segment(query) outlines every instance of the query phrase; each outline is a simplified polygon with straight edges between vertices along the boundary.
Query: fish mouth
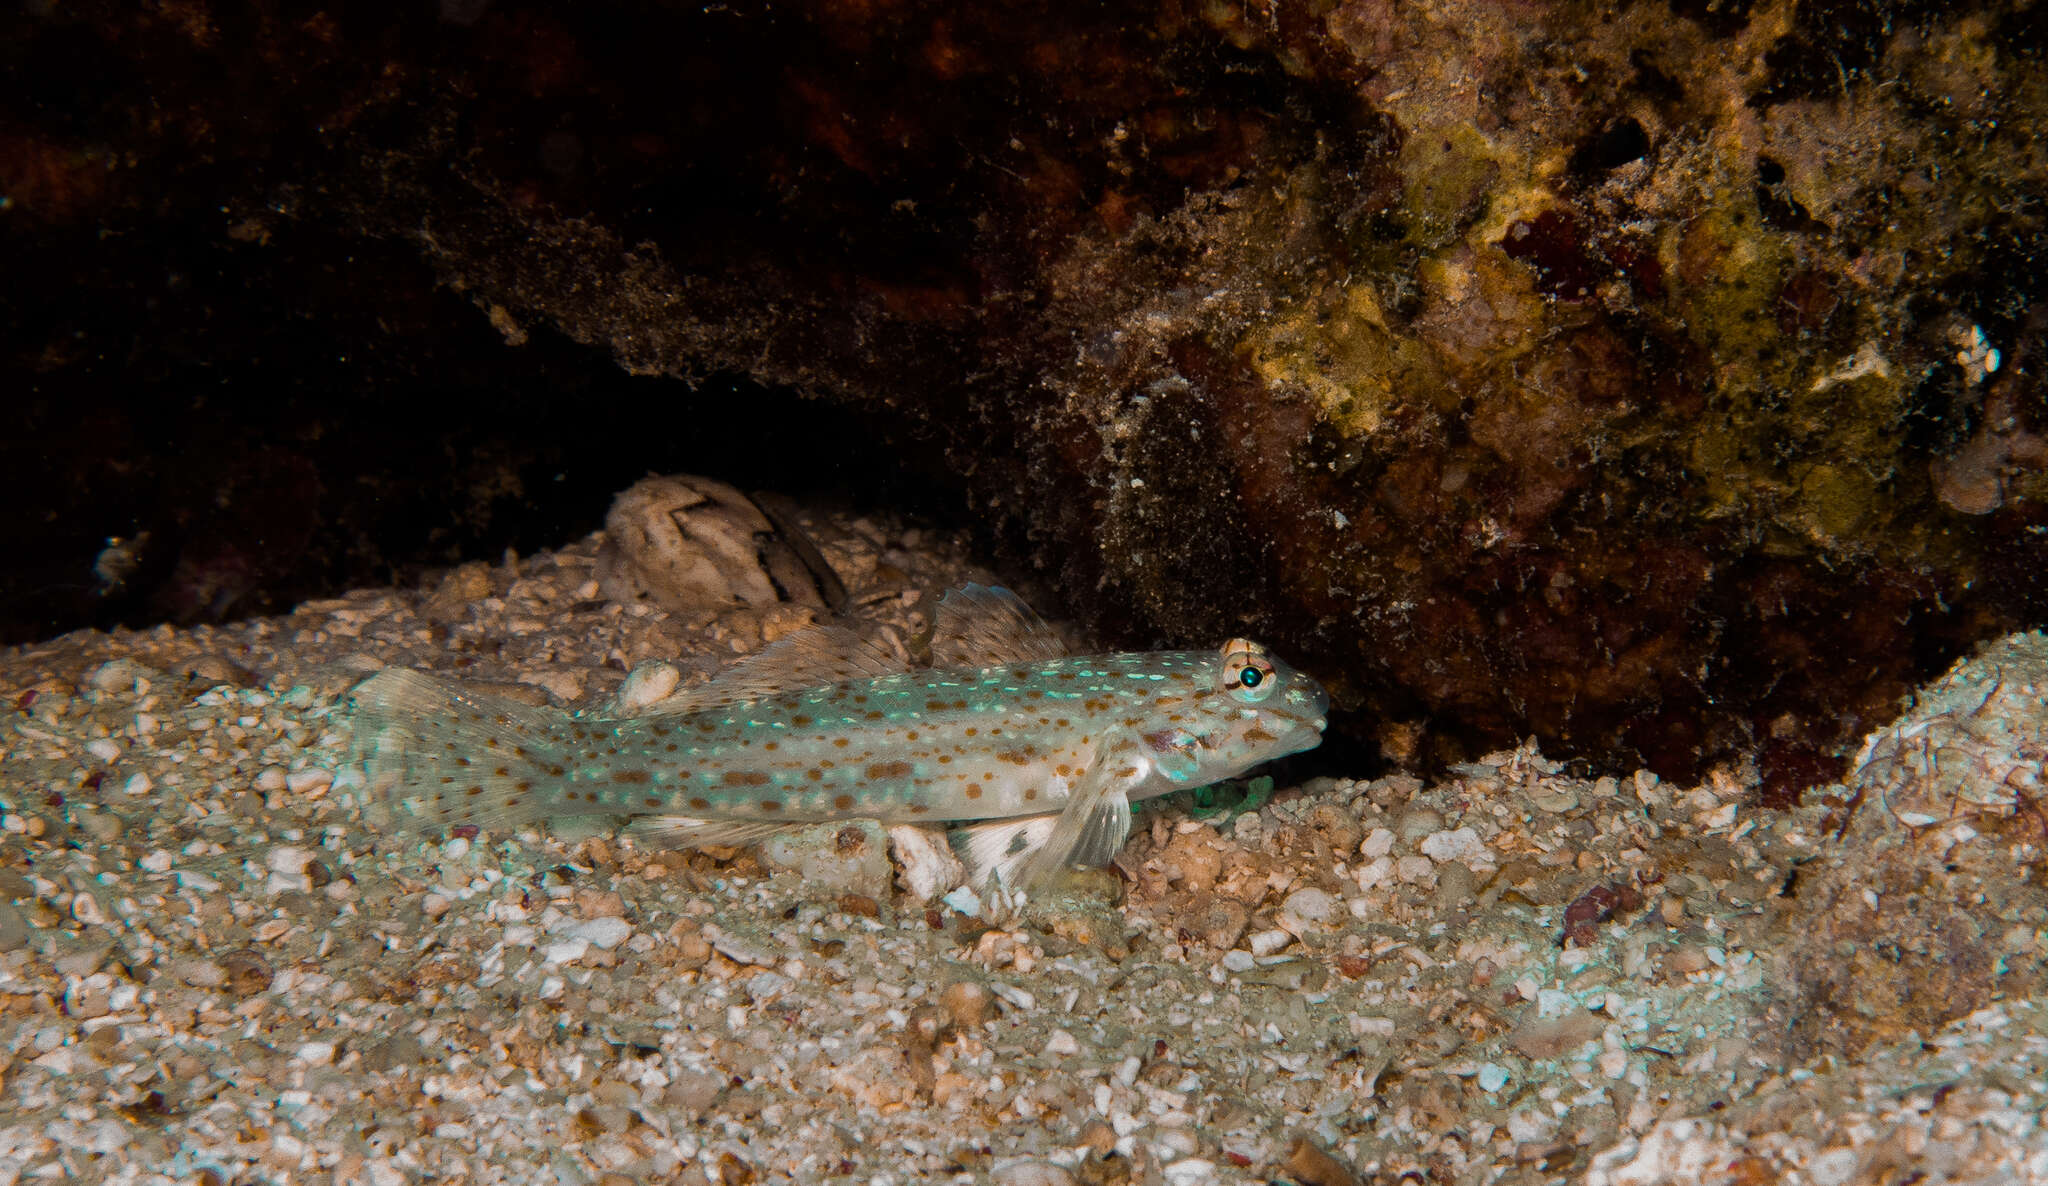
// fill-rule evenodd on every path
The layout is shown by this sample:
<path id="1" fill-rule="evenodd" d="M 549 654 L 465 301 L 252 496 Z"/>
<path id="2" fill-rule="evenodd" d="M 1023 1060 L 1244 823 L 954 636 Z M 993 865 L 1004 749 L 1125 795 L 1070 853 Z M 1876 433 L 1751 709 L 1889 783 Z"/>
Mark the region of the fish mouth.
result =
<path id="1" fill-rule="evenodd" d="M 1320 744 L 1327 725 L 1326 716 L 1319 714 L 1311 718 L 1287 717 L 1286 727 L 1275 746 L 1276 756 L 1301 752 L 1314 748 Z"/>

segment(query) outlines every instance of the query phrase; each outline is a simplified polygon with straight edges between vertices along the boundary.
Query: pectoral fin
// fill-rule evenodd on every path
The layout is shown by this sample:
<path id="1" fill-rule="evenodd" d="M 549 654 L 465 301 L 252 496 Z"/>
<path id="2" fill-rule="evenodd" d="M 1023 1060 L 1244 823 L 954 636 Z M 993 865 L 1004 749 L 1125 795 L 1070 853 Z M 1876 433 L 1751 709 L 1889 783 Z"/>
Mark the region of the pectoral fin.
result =
<path id="1" fill-rule="evenodd" d="M 1100 866 L 1114 858 L 1128 838 L 1131 826 L 1129 791 L 1143 779 L 1150 765 L 1142 760 L 1122 761 L 1112 751 L 1075 785 L 1065 808 L 1057 815 L 997 821 L 962 829 L 968 838 L 956 845 L 976 882 L 992 881 L 1004 887 L 1033 889 L 1074 865 Z"/>

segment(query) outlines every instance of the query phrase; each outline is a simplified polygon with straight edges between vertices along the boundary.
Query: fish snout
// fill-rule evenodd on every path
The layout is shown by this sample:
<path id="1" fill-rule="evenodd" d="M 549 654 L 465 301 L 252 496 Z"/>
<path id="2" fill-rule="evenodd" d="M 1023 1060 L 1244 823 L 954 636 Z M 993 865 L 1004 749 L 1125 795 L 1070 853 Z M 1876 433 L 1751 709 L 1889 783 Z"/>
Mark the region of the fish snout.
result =
<path id="1" fill-rule="evenodd" d="M 1327 694 L 1318 683 L 1305 677 L 1300 677 L 1277 702 L 1269 706 L 1268 710 L 1283 727 L 1283 737 L 1278 748 L 1281 753 L 1299 752 L 1319 745 L 1326 727 L 1329 702 Z"/>
<path id="2" fill-rule="evenodd" d="M 1325 689 L 1317 681 L 1302 676 L 1300 686 L 1290 689 L 1289 701 L 1295 716 L 1317 732 L 1321 732 L 1326 726 L 1329 707 L 1329 698 Z"/>

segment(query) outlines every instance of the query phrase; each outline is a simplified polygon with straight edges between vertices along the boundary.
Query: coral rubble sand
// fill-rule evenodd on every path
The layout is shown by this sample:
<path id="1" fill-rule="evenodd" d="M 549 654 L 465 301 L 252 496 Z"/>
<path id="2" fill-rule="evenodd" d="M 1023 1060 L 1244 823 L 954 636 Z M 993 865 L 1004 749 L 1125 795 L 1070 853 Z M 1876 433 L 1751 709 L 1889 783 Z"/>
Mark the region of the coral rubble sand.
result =
<path id="1" fill-rule="evenodd" d="M 461 672 L 542 702 L 597 703 L 643 658 L 668 658 L 691 680 L 811 615 L 786 603 L 686 618 L 597 599 L 595 540 L 503 565 L 461 568 L 425 590 L 370 590 L 231 627 L 77 635 L 0 654 L 0 1181 L 337 1180 L 1107 1183 L 1440 1181 L 1629 1183 L 1932 1180 L 1986 1184 L 2048 1178 L 2048 1014 L 2037 1004 L 2045 930 L 2039 787 L 2048 640 L 2031 634 L 1988 646 L 1872 742 L 1857 776 L 1791 811 L 1759 809 L 1754 779 L 1725 769 L 1687 785 L 1647 773 L 1584 780 L 1525 747 L 1459 766 L 1439 781 L 1318 777 L 1232 815 L 1181 803 L 1143 816 L 1116 866 L 995 923 L 893 888 L 877 831 L 846 844 L 692 853 L 648 851 L 609 836 L 380 833 L 363 822 L 348 771 L 342 692 L 365 672 L 395 661 Z M 812 531 L 870 624 L 914 640 L 926 588 L 977 575 L 946 540 L 888 521 L 815 516 Z"/>

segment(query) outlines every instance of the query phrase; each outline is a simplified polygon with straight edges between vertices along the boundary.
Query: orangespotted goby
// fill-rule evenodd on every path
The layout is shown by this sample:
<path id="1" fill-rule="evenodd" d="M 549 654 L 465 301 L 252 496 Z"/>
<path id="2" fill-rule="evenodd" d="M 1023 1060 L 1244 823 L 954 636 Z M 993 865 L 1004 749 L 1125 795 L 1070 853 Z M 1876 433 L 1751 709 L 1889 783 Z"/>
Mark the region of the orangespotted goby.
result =
<path id="1" fill-rule="evenodd" d="M 1328 698 L 1318 684 L 1248 640 L 1233 639 L 1216 650 L 1069 655 L 1055 632 L 1005 589 L 969 585 L 947 592 L 934 613 L 931 667 L 909 670 L 882 647 L 844 627 L 813 626 L 636 717 L 574 716 L 472 691 L 421 672 L 392 668 L 364 682 L 352 694 L 357 753 L 370 794 L 394 812 L 435 824 L 514 827 L 566 816 L 619 816 L 635 833 L 669 845 L 749 842 L 794 825 L 859 818 L 949 827 L 975 882 L 1022 889 L 1072 865 L 1104 865 L 1129 836 L 1132 802 L 1234 776 L 1257 764 L 1318 745 Z"/>

